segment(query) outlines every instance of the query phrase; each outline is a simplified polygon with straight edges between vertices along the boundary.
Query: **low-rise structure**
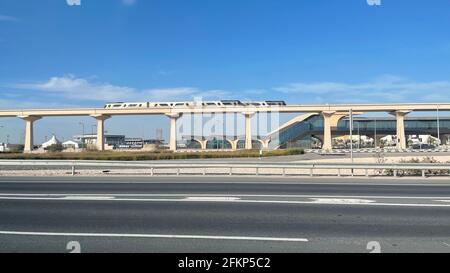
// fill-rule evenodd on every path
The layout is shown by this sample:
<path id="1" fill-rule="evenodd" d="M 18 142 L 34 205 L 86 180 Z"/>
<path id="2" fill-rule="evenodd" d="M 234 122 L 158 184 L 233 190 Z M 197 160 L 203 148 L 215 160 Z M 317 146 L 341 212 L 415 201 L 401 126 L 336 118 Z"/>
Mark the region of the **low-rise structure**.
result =
<path id="1" fill-rule="evenodd" d="M 8 152 L 9 150 L 8 144 L 6 143 L 0 143 L 0 152 Z"/>
<path id="2" fill-rule="evenodd" d="M 409 135 L 408 138 L 408 144 L 411 145 L 422 145 L 426 144 L 428 145 L 432 145 L 436 146 L 441 144 L 441 140 L 437 138 L 430 135 Z"/>
<path id="3" fill-rule="evenodd" d="M 157 139 L 130 138 L 125 137 L 125 135 L 105 135 L 105 147 L 110 150 L 117 149 L 123 150 L 126 149 L 138 149 L 153 150 L 158 149 L 161 144 L 162 146 L 162 141 Z M 70 146 L 70 148 L 79 149 L 87 148 L 88 149 L 96 149 L 97 139 L 97 135 L 93 134 L 88 134 L 86 135 L 77 135 L 73 137 L 73 140 L 63 143 L 63 146 Z"/>
<path id="4" fill-rule="evenodd" d="M 351 141 L 355 148 L 356 147 L 368 147 L 374 144 L 374 139 L 369 137 L 365 135 L 352 135 L 351 138 L 348 134 L 343 136 L 333 138 L 333 146 L 340 148 L 346 148 L 350 147 L 350 146 Z"/>
<path id="5" fill-rule="evenodd" d="M 87 134 L 83 135 L 77 135 L 73 137 L 73 141 L 83 144 L 86 148 L 90 148 L 91 147 L 95 148 L 97 143 L 97 135 L 95 134 Z M 111 148 L 117 147 L 125 142 L 125 135 L 105 135 L 105 145 L 108 147 L 113 147 Z"/>
<path id="6" fill-rule="evenodd" d="M 83 148 L 83 144 L 80 142 L 78 142 L 73 140 L 69 140 L 64 142 L 63 141 L 62 146 L 66 149 L 70 149 L 68 148 L 74 149 L 78 149 Z"/>
<path id="7" fill-rule="evenodd" d="M 47 149 L 49 147 L 53 145 L 60 145 L 62 144 L 61 141 L 58 140 L 54 134 L 48 141 L 44 142 L 41 146 L 43 149 Z"/>

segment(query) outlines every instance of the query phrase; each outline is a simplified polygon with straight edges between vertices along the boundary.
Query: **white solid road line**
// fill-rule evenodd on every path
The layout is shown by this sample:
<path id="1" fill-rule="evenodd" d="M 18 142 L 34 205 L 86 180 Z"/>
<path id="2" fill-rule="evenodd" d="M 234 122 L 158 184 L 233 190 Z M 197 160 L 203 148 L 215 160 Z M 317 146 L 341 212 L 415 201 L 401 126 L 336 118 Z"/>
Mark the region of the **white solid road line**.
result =
<path id="1" fill-rule="evenodd" d="M 105 233 L 70 233 L 48 232 L 34 232 L 12 231 L 0 231 L 0 235 L 17 235 L 40 236 L 66 236 L 89 237 L 113 237 L 136 238 L 150 238 L 183 239 L 195 239 L 218 240 L 237 240 L 260 241 L 268 241 L 291 242 L 308 242 L 308 239 L 304 238 L 289 238 L 267 237 L 238 236 L 221 236 L 199 235 L 175 235 L 153 234 L 127 234 Z"/>
<path id="2" fill-rule="evenodd" d="M 388 196 L 366 195 L 295 195 L 285 195 L 263 194 L 219 194 L 195 193 L 155 194 L 149 194 L 131 193 L 127 194 L 115 193 L 28 193 L 0 193 L 0 197 L 5 196 L 34 197 L 56 197 L 77 196 L 112 197 L 185 197 L 189 197 L 193 196 L 198 197 L 229 197 L 233 198 L 238 197 L 261 197 L 292 198 L 338 198 L 342 199 L 351 198 L 365 199 L 369 198 L 380 199 L 444 199 L 450 200 L 450 196 Z"/>
<path id="3" fill-rule="evenodd" d="M 312 198 L 313 201 L 311 202 L 316 203 L 323 203 L 327 204 L 331 202 L 334 204 L 334 203 L 351 204 L 367 204 L 377 202 L 373 200 L 363 199 L 348 199 L 329 198 Z"/>
<path id="4" fill-rule="evenodd" d="M 444 207 L 449 208 L 450 204 L 423 204 L 417 203 L 388 203 L 366 202 L 354 202 L 350 198 L 344 203 L 342 199 L 336 200 L 334 197 L 327 200 L 322 200 L 319 202 L 313 198 L 309 201 L 276 200 L 261 200 L 239 199 L 196 199 L 180 198 L 176 199 L 162 198 L 154 198 L 150 199 L 140 198 L 119 198 L 105 199 L 103 198 L 99 199 L 96 195 L 93 199 L 85 198 L 78 198 L 68 199 L 64 197 L 25 197 L 5 196 L 0 198 L 0 200 L 29 200 L 64 201 L 107 201 L 111 202 L 115 201 L 134 202 L 212 202 L 235 203 L 255 203 L 278 204 L 292 204 L 327 205 L 368 206 L 387 206 L 410 207 Z"/>
<path id="5" fill-rule="evenodd" d="M 97 196 L 99 195 L 91 196 L 86 196 L 72 195 L 69 195 L 60 197 L 61 199 L 72 200 L 108 200 L 116 198 L 113 196 Z"/>
<path id="6" fill-rule="evenodd" d="M 185 200 L 194 201 L 231 201 L 240 200 L 240 198 L 239 197 L 225 196 L 189 196 L 185 198 Z"/>

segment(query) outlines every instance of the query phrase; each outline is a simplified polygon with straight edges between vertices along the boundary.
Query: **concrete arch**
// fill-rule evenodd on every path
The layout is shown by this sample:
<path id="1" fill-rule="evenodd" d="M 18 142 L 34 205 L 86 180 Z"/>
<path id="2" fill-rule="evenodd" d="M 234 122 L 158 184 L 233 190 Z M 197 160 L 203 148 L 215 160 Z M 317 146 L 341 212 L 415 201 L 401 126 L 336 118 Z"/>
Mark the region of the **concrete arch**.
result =
<path id="1" fill-rule="evenodd" d="M 237 142 L 236 146 L 238 150 L 239 149 L 245 149 L 245 140 L 243 139 L 238 139 Z"/>
<path id="2" fill-rule="evenodd" d="M 229 139 L 225 139 L 230 143 L 231 147 L 231 149 L 235 151 L 235 149 L 236 151 L 238 147 L 237 144 L 238 146 L 238 141 L 240 140 L 236 139 L 232 139 L 234 140 Z"/>
<path id="3" fill-rule="evenodd" d="M 206 149 L 219 149 L 217 148 L 224 149 L 231 149 L 232 147 L 230 142 L 226 139 L 211 139 L 206 142 L 205 141 L 205 145 Z"/>
<path id="4" fill-rule="evenodd" d="M 262 149 L 267 149 L 269 148 L 269 144 L 271 140 L 270 138 L 268 139 L 257 139 L 257 141 L 259 141 L 261 145 Z"/>
<path id="5" fill-rule="evenodd" d="M 262 146 L 262 142 L 258 139 L 253 139 L 251 140 L 252 144 L 252 149 L 261 149 L 263 145 Z M 239 139 L 234 141 L 236 141 L 236 149 L 246 149 L 245 146 L 245 139 Z"/>
<path id="6" fill-rule="evenodd" d="M 195 138 L 191 140 L 198 142 L 200 145 L 201 150 L 206 150 L 208 140 L 206 139 L 195 139 Z"/>
<path id="7" fill-rule="evenodd" d="M 258 139 L 252 139 L 252 149 L 256 150 L 260 150 L 263 149 L 263 143 Z"/>

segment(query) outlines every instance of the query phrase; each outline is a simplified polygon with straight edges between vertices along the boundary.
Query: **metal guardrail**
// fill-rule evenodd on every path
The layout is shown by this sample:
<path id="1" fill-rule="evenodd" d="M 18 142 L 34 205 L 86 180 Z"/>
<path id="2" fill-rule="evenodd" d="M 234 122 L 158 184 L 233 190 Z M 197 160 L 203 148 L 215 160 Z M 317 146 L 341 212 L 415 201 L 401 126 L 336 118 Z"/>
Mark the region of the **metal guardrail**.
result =
<path id="1" fill-rule="evenodd" d="M 337 170 L 337 175 L 341 176 L 342 170 L 351 170 L 352 177 L 355 170 L 365 170 L 365 176 L 369 176 L 369 170 L 377 170 L 382 171 L 391 170 L 394 177 L 398 177 L 398 171 L 414 170 L 421 171 L 422 177 L 426 177 L 426 172 L 431 170 L 436 171 L 448 171 L 450 175 L 450 164 L 418 163 L 394 164 L 378 164 L 374 163 L 370 164 L 330 163 L 311 164 L 307 163 L 253 162 L 240 163 L 232 162 L 211 162 L 207 163 L 199 162 L 193 163 L 175 162 L 171 163 L 151 162 L 98 161 L 82 160 L 73 161 L 69 160 L 0 160 L 0 171 L 2 166 L 31 167 L 66 167 L 71 169 L 71 174 L 75 176 L 77 168 L 84 167 L 124 168 L 142 168 L 150 170 L 150 176 L 160 174 L 156 170 L 175 170 L 176 175 L 188 175 L 193 173 L 182 172 L 182 170 L 202 170 L 201 175 L 214 174 L 226 174 L 230 175 L 249 174 L 249 173 L 238 172 L 239 169 L 254 169 L 254 175 L 261 175 L 260 170 L 265 169 L 274 169 L 281 170 L 281 176 L 287 176 L 286 170 L 309 170 L 309 176 L 315 176 L 315 170 Z M 213 169 L 223 169 L 228 171 L 220 173 L 210 171 Z M 266 175 L 272 175 L 276 174 L 280 175 L 280 170 L 276 173 L 263 173 Z"/>

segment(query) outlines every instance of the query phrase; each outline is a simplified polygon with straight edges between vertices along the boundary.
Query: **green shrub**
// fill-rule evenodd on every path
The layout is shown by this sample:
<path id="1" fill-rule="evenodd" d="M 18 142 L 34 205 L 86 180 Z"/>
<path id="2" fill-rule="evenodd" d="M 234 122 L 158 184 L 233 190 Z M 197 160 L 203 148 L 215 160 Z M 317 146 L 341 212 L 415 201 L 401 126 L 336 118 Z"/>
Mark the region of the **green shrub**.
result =
<path id="1" fill-rule="evenodd" d="M 409 160 L 405 160 L 403 159 L 399 161 L 400 164 L 423 163 L 442 163 L 432 157 L 427 156 L 421 159 L 417 158 L 414 158 Z M 417 176 L 422 175 L 422 171 L 420 170 L 416 170 L 412 169 L 410 170 L 397 170 L 397 175 L 400 176 Z M 446 175 L 450 174 L 450 171 L 446 170 L 437 170 L 427 169 L 429 170 L 425 170 L 425 175 Z M 384 174 L 387 175 L 393 176 L 395 170 L 391 169 L 387 169 Z"/>
<path id="2" fill-rule="evenodd" d="M 52 145 L 47 147 L 45 150 L 47 150 L 49 152 L 60 152 L 65 148 L 60 144 L 52 144 Z"/>
<path id="3" fill-rule="evenodd" d="M 129 161 L 152 160 L 192 159 L 226 158 L 250 157 L 261 157 L 293 155 L 304 154 L 303 149 L 289 149 L 283 150 L 263 151 L 261 155 L 259 150 L 242 150 L 226 152 L 225 151 L 211 152 L 177 152 L 175 153 L 170 151 L 140 152 L 122 152 L 106 151 L 102 152 L 96 151 L 86 151 L 75 153 L 67 153 L 59 151 L 58 147 L 54 147 L 56 148 L 48 149 L 48 153 L 36 154 L 10 153 L 0 154 L 0 158 L 5 159 L 32 159 L 55 160 L 61 160 L 65 159 L 70 160 L 110 160 Z"/>

